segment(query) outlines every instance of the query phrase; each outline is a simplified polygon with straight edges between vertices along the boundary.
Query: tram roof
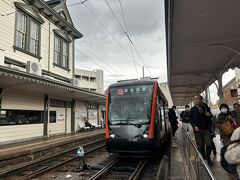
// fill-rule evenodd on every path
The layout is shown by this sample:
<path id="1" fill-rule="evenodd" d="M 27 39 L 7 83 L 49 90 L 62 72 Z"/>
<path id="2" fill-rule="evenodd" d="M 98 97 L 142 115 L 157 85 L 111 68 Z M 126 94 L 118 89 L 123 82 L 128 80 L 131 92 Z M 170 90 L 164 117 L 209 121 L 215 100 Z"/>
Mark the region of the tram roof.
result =
<path id="1" fill-rule="evenodd" d="M 193 96 L 200 93 L 216 80 L 219 73 L 223 73 L 230 68 L 240 67 L 240 24 L 238 21 L 240 14 L 239 8 L 240 6 L 240 1 L 236 0 L 228 1 L 230 0 L 202 0 L 198 1 L 186 0 L 175 1 L 169 0 L 165 0 L 165 9 L 167 45 L 168 80 L 170 89 L 174 104 L 177 105 L 182 105 L 186 103 L 189 103 Z"/>
<path id="2" fill-rule="evenodd" d="M 126 80 L 122 81 L 112 84 L 109 86 L 110 88 L 117 87 L 128 86 L 143 85 L 155 85 L 153 84 L 157 81 L 156 80 L 152 80 L 151 79 L 147 80 Z"/>
<path id="3" fill-rule="evenodd" d="M 137 80 L 133 79 L 135 80 L 126 80 L 116 83 L 110 85 L 109 88 L 121 87 L 126 86 L 130 86 L 145 85 L 154 85 L 157 80 L 155 79 L 149 79 Z M 168 102 L 165 96 L 160 87 L 159 85 L 159 90 L 161 94 L 161 98 L 162 97 L 166 104 L 167 106 Z"/>

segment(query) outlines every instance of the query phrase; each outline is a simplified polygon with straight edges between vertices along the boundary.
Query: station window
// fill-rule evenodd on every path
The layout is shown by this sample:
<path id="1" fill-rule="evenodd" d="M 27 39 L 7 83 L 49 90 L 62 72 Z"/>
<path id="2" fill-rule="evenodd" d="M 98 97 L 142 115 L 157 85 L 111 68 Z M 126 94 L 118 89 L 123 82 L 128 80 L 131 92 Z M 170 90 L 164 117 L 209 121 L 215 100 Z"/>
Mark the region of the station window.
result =
<path id="1" fill-rule="evenodd" d="M 231 89 L 231 97 L 238 97 L 238 94 L 237 89 Z"/>
<path id="2" fill-rule="evenodd" d="M 75 75 L 76 78 L 81 79 L 81 75 Z"/>
<path id="3" fill-rule="evenodd" d="M 50 123 L 56 123 L 56 111 L 50 111 Z"/>
<path id="4" fill-rule="evenodd" d="M 89 77 L 87 76 L 82 76 L 82 80 L 89 81 Z"/>
<path id="5" fill-rule="evenodd" d="M 50 100 L 50 106 L 53 107 L 60 107 L 60 101 L 58 100 L 52 100 L 54 99 Z"/>
<path id="6" fill-rule="evenodd" d="M 50 106 L 53 107 L 59 107 L 66 108 L 64 107 L 68 108 L 71 108 L 72 104 L 72 102 L 71 101 L 67 101 L 59 100 L 51 99 L 50 102 Z"/>
<path id="7" fill-rule="evenodd" d="M 15 125 L 32 124 L 36 124 L 43 123 L 43 111 L 39 111 L 23 110 L 2 110 L 4 109 L 0 110 L 0 126 L 7 125 Z"/>
<path id="8" fill-rule="evenodd" d="M 67 108 L 71 108 L 72 106 L 72 102 L 70 101 L 65 101 L 65 107 Z"/>
<path id="9" fill-rule="evenodd" d="M 97 105 L 95 104 L 88 104 L 88 109 L 97 109 Z"/>
<path id="10" fill-rule="evenodd" d="M 90 81 L 93 82 L 97 81 L 96 80 L 96 78 L 94 77 L 90 77 Z"/>
<path id="11" fill-rule="evenodd" d="M 60 107 L 63 107 L 64 109 L 65 105 L 65 101 L 60 101 Z"/>

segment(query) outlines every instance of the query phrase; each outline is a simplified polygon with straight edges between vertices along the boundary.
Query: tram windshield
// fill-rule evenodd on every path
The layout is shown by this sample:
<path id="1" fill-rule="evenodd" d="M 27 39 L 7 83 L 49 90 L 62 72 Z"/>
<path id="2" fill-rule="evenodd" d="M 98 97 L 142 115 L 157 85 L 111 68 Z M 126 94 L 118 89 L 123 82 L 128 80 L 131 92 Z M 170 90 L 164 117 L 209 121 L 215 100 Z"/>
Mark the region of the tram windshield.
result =
<path id="1" fill-rule="evenodd" d="M 137 86 L 128 86 L 112 88 L 110 89 L 109 104 L 109 123 L 112 124 L 148 124 L 150 121 L 150 116 L 151 108 L 153 93 L 153 85 L 139 85 Z"/>

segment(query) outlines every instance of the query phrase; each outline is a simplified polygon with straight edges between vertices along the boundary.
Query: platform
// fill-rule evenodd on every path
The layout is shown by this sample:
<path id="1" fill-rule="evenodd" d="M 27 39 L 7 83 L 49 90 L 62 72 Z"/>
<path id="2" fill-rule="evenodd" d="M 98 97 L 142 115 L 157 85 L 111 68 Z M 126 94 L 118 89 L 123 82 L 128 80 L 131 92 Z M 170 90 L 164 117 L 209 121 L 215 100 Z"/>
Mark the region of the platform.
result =
<path id="1" fill-rule="evenodd" d="M 172 164 L 171 168 L 174 173 L 174 169 L 176 169 L 176 175 L 172 174 L 174 175 L 172 179 L 179 179 L 183 178 L 183 175 L 185 175 L 186 180 L 191 180 L 195 179 L 206 180 L 211 179 L 210 177 L 206 175 L 207 170 L 206 169 L 203 164 L 197 156 L 197 154 L 194 149 L 189 142 L 184 139 L 183 138 L 182 134 L 183 132 L 180 123 L 180 126 L 177 132 L 177 138 L 173 138 L 172 146 L 171 148 L 172 152 L 176 152 L 171 154 L 172 158 L 171 164 Z M 208 166 L 206 162 L 205 164 L 210 170 L 216 180 L 234 180 L 234 178 L 232 177 L 221 167 L 220 162 L 220 150 L 222 146 L 223 146 L 219 135 L 216 135 L 216 136 L 213 141 L 214 141 L 216 147 L 217 153 L 215 157 L 212 152 L 211 157 L 211 158 L 213 162 L 213 166 Z M 190 152 L 186 153 L 186 149 L 189 149 Z M 189 154 L 188 158 L 185 154 Z M 180 177 L 176 177 L 178 173 Z M 181 166 L 181 163 L 178 162 L 183 162 Z M 175 163 L 175 168 L 174 166 Z M 191 166 L 193 167 L 188 167 Z M 185 174 L 182 173 L 184 172 Z"/>
<path id="2" fill-rule="evenodd" d="M 170 167 L 169 165 L 171 177 L 167 179 L 172 180 L 187 180 L 186 175 L 186 173 L 184 169 L 183 155 L 182 154 L 179 142 L 176 136 L 172 138 L 171 147 L 171 155 L 170 160 L 171 158 Z"/>
<path id="3" fill-rule="evenodd" d="M 217 152 L 217 154 L 215 157 L 212 153 L 212 157 L 213 163 L 214 163 L 212 167 L 210 167 L 217 180 L 235 180 L 235 178 L 233 178 L 221 167 L 220 162 L 220 151 L 223 146 L 222 142 L 220 141 L 220 137 L 221 136 L 217 135 L 216 136 L 213 140 L 215 144 Z"/>
<path id="4" fill-rule="evenodd" d="M 57 151 L 60 151 L 71 147 L 76 146 L 79 144 L 79 140 L 84 142 L 84 140 L 89 141 L 90 139 L 95 140 L 96 136 L 100 136 L 104 137 L 104 130 L 100 130 L 88 131 L 75 134 L 68 135 L 62 136 L 58 136 L 52 137 L 48 139 L 42 139 L 25 142 L 13 144 L 5 146 L 2 146 L 0 150 L 0 167 L 2 168 L 10 165 L 14 165 L 17 162 L 22 162 L 20 163 L 27 162 L 33 160 L 35 160 L 44 156 L 46 156 Z"/>

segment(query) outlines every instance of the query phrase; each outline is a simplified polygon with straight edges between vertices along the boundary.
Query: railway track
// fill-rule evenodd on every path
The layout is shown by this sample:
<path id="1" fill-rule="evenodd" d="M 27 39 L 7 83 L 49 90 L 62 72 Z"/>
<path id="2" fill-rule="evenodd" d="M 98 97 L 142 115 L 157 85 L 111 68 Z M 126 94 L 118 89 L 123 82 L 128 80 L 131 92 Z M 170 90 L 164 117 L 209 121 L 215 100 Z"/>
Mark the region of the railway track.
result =
<path id="1" fill-rule="evenodd" d="M 160 177 L 158 173 L 161 172 L 160 168 L 162 168 L 161 162 L 161 158 L 157 159 L 148 158 L 146 159 L 123 159 L 117 158 L 112 161 L 108 164 L 102 169 L 91 177 L 89 180 L 111 179 L 130 180 L 147 180 L 152 179 L 150 180 L 156 179 L 160 179 L 157 177 Z"/>
<path id="2" fill-rule="evenodd" d="M 135 176 L 136 176 L 146 163 L 146 160 L 144 161 L 136 159 L 130 159 L 132 160 L 126 159 L 122 159 L 116 158 L 118 159 L 115 159 L 108 164 L 101 170 L 90 178 L 89 180 L 111 179 L 126 179 L 133 180 Z"/>
<path id="3" fill-rule="evenodd" d="M 87 179 L 92 180 L 109 179 L 130 180 L 165 180 L 169 178 L 169 164 L 170 152 L 170 148 L 167 144 L 166 146 L 161 152 L 160 151 L 158 156 L 152 157 L 144 157 L 140 156 L 130 157 L 131 156 L 123 157 L 114 157 L 111 161 L 104 165 L 104 167 L 96 173 Z"/>
<path id="4" fill-rule="evenodd" d="M 75 160 L 79 158 L 76 154 L 76 151 L 78 147 L 73 147 L 62 152 L 58 152 L 58 153 L 32 162 L 26 163 L 22 165 L 16 166 L 13 168 L 7 170 L 0 173 L 0 179 L 3 180 L 25 180 L 34 178 L 46 173 L 58 167 Z M 98 140 L 97 140 L 87 143 L 82 144 L 81 146 L 83 146 L 85 151 L 85 154 L 88 154 L 101 148 L 105 146 L 105 140 L 106 139 L 102 138 Z"/>

